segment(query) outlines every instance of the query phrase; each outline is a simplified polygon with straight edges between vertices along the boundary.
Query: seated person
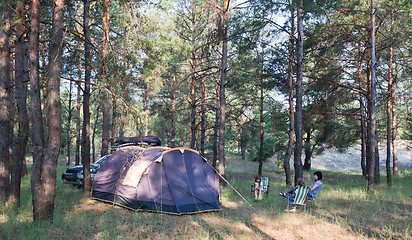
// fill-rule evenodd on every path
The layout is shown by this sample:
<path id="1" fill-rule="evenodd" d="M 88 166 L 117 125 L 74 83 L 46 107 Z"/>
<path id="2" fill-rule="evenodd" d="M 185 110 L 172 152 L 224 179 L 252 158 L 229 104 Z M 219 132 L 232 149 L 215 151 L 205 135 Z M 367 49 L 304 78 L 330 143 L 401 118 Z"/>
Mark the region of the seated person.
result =
<path id="1" fill-rule="evenodd" d="M 323 177 L 322 173 L 319 171 L 318 171 L 313 174 L 313 182 L 310 188 L 308 195 L 308 199 L 314 199 L 319 191 L 323 183 L 321 181 Z M 288 198 L 289 201 L 293 202 L 294 201 L 294 197 L 293 199 L 296 189 L 300 186 L 304 186 L 303 179 L 298 179 L 298 185 L 297 185 L 289 191 L 285 193 L 278 193 L 282 196 Z M 294 204 L 294 208 L 291 210 L 289 211 L 294 211 L 296 210 L 296 206 Z"/>
<path id="2" fill-rule="evenodd" d="M 254 186 L 255 200 L 261 200 L 262 189 L 263 185 L 261 181 L 261 178 L 260 177 L 256 177 L 255 179 Z"/>

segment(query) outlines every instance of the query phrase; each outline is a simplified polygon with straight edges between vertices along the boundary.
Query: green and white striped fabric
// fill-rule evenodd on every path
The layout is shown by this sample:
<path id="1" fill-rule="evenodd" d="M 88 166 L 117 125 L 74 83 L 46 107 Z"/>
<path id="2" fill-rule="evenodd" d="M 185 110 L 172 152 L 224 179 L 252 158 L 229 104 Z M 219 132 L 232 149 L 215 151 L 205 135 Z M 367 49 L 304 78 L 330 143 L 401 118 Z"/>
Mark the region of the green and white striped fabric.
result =
<path id="1" fill-rule="evenodd" d="M 295 194 L 295 198 L 293 204 L 301 205 L 305 205 L 306 203 L 307 196 L 309 192 L 310 187 L 300 186 L 296 189 Z"/>
<path id="2" fill-rule="evenodd" d="M 267 177 L 263 177 L 261 178 L 262 186 L 262 192 L 266 192 L 264 193 L 268 192 L 269 188 L 269 178 Z"/>

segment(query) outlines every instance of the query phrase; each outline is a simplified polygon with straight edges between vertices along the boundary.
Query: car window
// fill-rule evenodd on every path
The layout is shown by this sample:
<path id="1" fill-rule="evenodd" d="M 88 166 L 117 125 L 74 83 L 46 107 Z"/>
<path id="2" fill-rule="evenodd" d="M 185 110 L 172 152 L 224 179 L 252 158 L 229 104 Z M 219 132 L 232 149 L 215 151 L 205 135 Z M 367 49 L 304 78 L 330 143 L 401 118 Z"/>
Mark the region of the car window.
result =
<path id="1" fill-rule="evenodd" d="M 105 155 L 105 156 L 101 158 L 95 162 L 96 164 L 100 164 L 104 162 L 110 155 Z"/>

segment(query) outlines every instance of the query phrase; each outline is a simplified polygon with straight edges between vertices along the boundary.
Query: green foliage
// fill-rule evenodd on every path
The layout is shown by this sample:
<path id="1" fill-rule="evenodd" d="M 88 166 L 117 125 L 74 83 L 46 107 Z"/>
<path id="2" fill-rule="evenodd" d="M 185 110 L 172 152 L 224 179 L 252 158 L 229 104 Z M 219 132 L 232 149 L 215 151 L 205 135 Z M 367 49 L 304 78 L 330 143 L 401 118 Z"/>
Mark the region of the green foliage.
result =
<path id="1" fill-rule="evenodd" d="M 263 142 L 263 152 L 262 157 L 264 162 L 265 161 L 271 157 L 273 156 L 273 154 L 283 149 L 284 146 L 284 142 L 279 141 L 279 139 L 273 138 L 265 138 Z M 260 158 L 260 144 L 257 140 L 257 142 L 253 142 L 250 147 L 249 150 L 250 153 L 249 158 L 251 161 L 258 162 Z"/>

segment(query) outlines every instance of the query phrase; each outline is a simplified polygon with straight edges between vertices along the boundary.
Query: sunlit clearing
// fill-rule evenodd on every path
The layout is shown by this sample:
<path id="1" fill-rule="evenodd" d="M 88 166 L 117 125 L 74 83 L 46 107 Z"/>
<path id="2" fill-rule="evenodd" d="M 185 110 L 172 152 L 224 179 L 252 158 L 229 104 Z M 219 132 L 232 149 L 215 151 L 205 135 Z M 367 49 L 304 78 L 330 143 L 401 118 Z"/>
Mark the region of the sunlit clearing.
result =
<path id="1" fill-rule="evenodd" d="M 243 202 L 235 202 L 225 201 L 221 203 L 221 205 L 227 208 L 233 209 L 237 209 L 244 206 L 246 204 Z"/>

